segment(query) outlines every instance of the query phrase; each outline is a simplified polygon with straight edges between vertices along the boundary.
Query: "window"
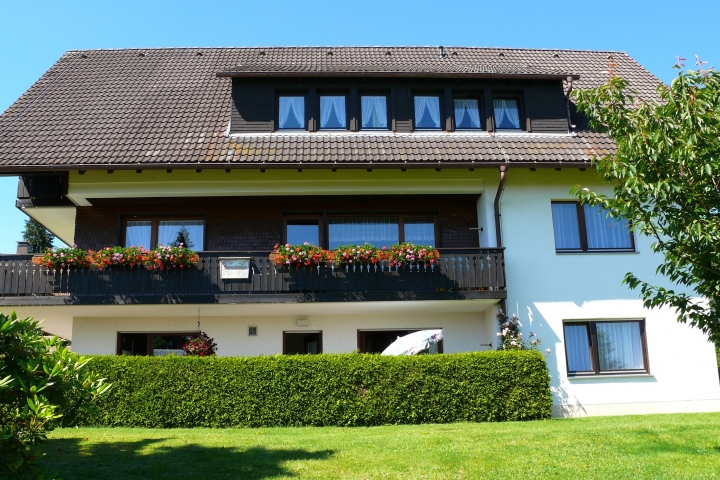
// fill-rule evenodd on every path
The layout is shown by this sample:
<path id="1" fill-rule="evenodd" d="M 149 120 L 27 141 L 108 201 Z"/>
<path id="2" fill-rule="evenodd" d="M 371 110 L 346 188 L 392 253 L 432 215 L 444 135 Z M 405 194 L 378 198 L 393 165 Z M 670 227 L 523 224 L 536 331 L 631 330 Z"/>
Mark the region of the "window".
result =
<path id="1" fill-rule="evenodd" d="M 304 96 L 279 96 L 279 129 L 305 129 L 305 121 Z"/>
<path id="2" fill-rule="evenodd" d="M 143 247 L 149 250 L 158 244 L 169 246 L 176 246 L 181 243 L 185 246 L 196 251 L 204 251 L 204 220 L 200 219 L 166 218 L 153 217 L 140 219 L 127 219 L 125 223 L 125 239 L 124 243 L 126 247 L 132 246 Z"/>
<path id="3" fill-rule="evenodd" d="M 361 353 L 381 353 L 398 338 L 425 329 L 388 330 L 358 330 L 358 348 Z M 443 353 L 443 339 L 436 344 L 432 345 L 428 350 L 428 354 Z"/>
<path id="4" fill-rule="evenodd" d="M 286 243 L 297 245 L 307 242 L 314 245 L 320 245 L 320 223 L 318 219 L 310 218 L 289 218 L 286 222 Z"/>
<path id="5" fill-rule="evenodd" d="M 361 98 L 361 127 L 363 130 L 370 129 L 388 129 L 387 103 L 387 96 L 365 96 L 364 94 Z"/>
<path id="6" fill-rule="evenodd" d="M 477 130 L 481 129 L 479 106 L 478 100 L 474 99 L 454 99 L 455 128 L 458 130 Z"/>
<path id="7" fill-rule="evenodd" d="M 644 320 L 629 320 L 625 321 L 604 321 L 570 322 L 564 323 L 565 348 L 568 374 L 574 376 L 606 374 L 637 373 L 648 373 L 647 351 Z"/>
<path id="8" fill-rule="evenodd" d="M 521 130 L 521 124 L 518 103 L 518 99 L 505 99 L 497 98 L 493 100 L 494 107 L 495 129 L 498 130 Z"/>
<path id="9" fill-rule="evenodd" d="M 346 129 L 347 121 L 345 102 L 345 96 L 340 95 L 330 96 L 322 95 L 320 98 L 320 129 Z"/>
<path id="10" fill-rule="evenodd" d="M 144 355 L 155 356 L 178 355 L 186 355 L 182 348 L 190 339 L 192 335 L 197 335 L 197 332 L 190 333 L 160 332 L 126 333 L 118 332 L 118 336 L 117 355 Z"/>
<path id="11" fill-rule="evenodd" d="M 414 96 L 415 114 L 415 129 L 441 129 L 440 116 L 440 104 L 438 96 Z"/>
<path id="12" fill-rule="evenodd" d="M 287 355 L 300 354 L 317 354 L 322 353 L 322 331 L 304 331 L 302 332 L 283 332 L 283 354 Z"/>
<path id="13" fill-rule="evenodd" d="M 333 250 L 339 246 L 352 244 L 361 245 L 367 242 L 381 248 L 404 241 L 427 245 L 436 245 L 435 238 L 435 220 L 432 216 L 427 218 L 417 217 L 393 216 L 349 216 L 347 217 L 330 217 L 328 223 L 329 249 Z"/>
<path id="14" fill-rule="evenodd" d="M 606 211 L 598 206 L 582 205 L 577 202 L 552 202 L 553 225 L 556 249 L 559 252 L 617 251 L 634 251 L 634 239 L 625 219 L 617 219 L 610 217 Z"/>

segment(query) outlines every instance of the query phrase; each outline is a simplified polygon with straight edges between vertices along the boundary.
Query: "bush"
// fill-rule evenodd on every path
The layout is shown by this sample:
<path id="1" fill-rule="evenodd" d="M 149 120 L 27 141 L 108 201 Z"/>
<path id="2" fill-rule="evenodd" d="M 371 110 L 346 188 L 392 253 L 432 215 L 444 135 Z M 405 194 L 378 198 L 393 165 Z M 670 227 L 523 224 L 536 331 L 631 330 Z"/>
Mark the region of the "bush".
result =
<path id="1" fill-rule="evenodd" d="M 85 420 L 86 425 L 137 427 L 252 427 L 279 426 L 367 426 L 371 425 L 521 420 L 548 418 L 550 414 L 551 398 L 548 374 L 543 356 L 537 351 L 492 351 L 476 353 L 392 357 L 362 354 L 244 357 L 95 357 L 92 368 L 113 383 L 114 388 L 98 400 L 99 415 Z"/>

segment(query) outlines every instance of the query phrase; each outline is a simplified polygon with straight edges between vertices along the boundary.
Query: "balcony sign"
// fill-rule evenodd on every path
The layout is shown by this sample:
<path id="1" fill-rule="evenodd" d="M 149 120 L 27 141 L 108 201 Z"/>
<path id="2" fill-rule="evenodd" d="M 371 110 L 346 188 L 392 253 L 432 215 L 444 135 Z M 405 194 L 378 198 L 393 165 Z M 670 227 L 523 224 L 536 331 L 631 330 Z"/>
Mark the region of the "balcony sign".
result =
<path id="1" fill-rule="evenodd" d="M 250 263 L 251 259 L 248 257 L 220 257 L 219 259 L 221 279 L 225 280 L 234 279 L 248 279 L 250 275 Z"/>

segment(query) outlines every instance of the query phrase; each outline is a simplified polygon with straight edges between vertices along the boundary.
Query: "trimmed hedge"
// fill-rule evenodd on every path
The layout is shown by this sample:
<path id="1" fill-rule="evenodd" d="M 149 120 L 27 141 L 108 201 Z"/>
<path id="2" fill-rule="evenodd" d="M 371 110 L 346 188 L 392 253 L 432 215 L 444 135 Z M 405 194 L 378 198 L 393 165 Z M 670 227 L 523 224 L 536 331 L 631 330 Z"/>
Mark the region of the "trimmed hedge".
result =
<path id="1" fill-rule="evenodd" d="M 89 366 L 114 384 L 112 389 L 98 400 L 98 417 L 85 419 L 85 425 L 136 427 L 258 427 L 281 426 L 368 426 L 372 425 L 520 420 L 542 419 L 550 417 L 551 397 L 548 373 L 543 355 L 534 351 L 493 351 L 474 353 L 391 357 L 364 354 L 240 357 L 95 357 Z"/>

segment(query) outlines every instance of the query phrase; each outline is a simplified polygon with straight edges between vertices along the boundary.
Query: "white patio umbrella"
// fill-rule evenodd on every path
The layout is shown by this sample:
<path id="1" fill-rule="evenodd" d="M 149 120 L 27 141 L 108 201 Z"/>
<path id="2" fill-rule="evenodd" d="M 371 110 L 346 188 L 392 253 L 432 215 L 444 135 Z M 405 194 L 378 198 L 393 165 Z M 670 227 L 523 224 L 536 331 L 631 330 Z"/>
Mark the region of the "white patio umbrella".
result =
<path id="1" fill-rule="evenodd" d="M 400 337 L 383 351 L 381 355 L 413 355 L 427 349 L 444 338 L 444 331 L 441 329 L 425 330 L 416 332 Z"/>

